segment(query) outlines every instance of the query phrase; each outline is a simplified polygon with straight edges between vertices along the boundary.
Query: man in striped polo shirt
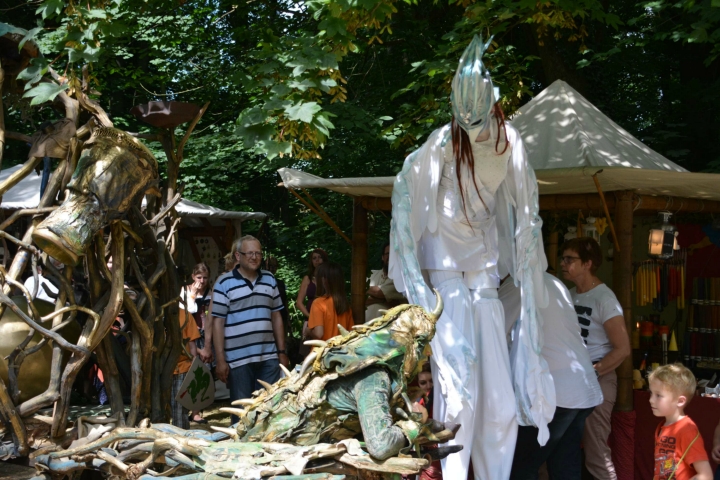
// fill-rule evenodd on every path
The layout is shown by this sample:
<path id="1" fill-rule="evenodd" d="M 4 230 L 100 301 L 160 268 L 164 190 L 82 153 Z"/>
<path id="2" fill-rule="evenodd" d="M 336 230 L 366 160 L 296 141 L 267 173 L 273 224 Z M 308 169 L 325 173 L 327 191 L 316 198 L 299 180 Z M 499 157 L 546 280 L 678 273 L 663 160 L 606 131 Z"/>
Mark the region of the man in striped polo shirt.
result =
<path id="1" fill-rule="evenodd" d="M 262 387 L 257 380 L 273 383 L 280 378 L 279 362 L 288 367 L 288 357 L 286 353 L 284 329 L 280 311 L 283 307 L 276 280 L 270 272 L 260 269 L 262 258 L 261 243 L 250 235 L 238 239 L 233 246 L 233 254 L 238 262 L 238 267 L 222 275 L 215 282 L 213 294 L 213 340 L 217 361 L 216 373 L 219 379 L 229 384 L 231 400 L 250 398 L 253 391 Z"/>

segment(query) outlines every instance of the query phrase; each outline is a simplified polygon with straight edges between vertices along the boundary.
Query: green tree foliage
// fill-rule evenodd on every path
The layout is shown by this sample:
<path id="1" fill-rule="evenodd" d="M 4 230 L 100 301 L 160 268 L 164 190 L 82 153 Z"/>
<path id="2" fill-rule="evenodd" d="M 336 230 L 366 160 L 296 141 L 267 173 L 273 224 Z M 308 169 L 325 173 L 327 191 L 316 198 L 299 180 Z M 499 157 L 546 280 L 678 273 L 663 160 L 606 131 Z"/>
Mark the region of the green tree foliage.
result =
<path id="1" fill-rule="evenodd" d="M 265 227 L 246 225 L 245 232 L 259 234 L 266 247 L 279 258 L 292 298 L 302 277 L 308 252 L 319 245 L 350 274 L 350 246 L 278 184 L 277 168 L 288 166 L 324 177 L 391 176 L 399 170 L 406 153 L 420 145 L 429 132 L 450 120 L 448 94 L 458 58 L 475 33 L 495 38 L 485 60 L 501 90 L 503 107 L 508 115 L 557 78 L 567 81 L 618 123 L 653 148 L 691 170 L 720 169 L 718 130 L 718 21 L 720 9 L 710 0 L 628 2 L 621 0 L 496 0 L 491 2 L 467 0 L 274 0 L 242 2 L 223 0 L 47 0 L 17 4 L 19 0 L 0 0 L 0 30 L 20 26 L 44 51 L 21 76 L 25 95 L 5 95 L 8 129 L 31 134 L 42 121 L 58 117 L 49 100 L 59 91 L 80 88 L 85 79 L 92 97 L 106 109 L 118 127 L 148 134 L 153 129 L 128 114 L 133 106 L 153 100 L 178 100 L 211 105 L 186 148 L 180 179 L 186 197 L 227 209 L 265 211 L 271 216 Z M 346 234 L 352 231 L 352 200 L 346 197 L 320 190 L 310 192 Z M 370 266 L 379 268 L 379 250 L 389 231 L 389 218 L 381 213 L 370 213 Z M 14 141 L 7 147 L 5 164 L 21 161 L 28 149 Z M 165 156 L 159 143 L 149 143 L 162 163 Z"/>

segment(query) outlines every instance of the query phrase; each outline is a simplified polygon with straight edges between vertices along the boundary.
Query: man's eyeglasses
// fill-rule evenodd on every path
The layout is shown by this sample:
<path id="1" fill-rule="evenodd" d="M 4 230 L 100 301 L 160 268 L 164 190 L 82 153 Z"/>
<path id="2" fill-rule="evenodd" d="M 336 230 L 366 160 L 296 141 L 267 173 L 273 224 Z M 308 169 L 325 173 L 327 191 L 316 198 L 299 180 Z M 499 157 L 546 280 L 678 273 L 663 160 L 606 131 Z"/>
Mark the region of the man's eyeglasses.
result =
<path id="1" fill-rule="evenodd" d="M 580 258 L 581 257 L 571 256 L 563 256 L 560 261 L 564 264 L 570 264 L 574 262 L 575 260 L 579 260 Z"/>
<path id="2" fill-rule="evenodd" d="M 237 252 L 244 256 L 248 258 L 262 258 L 262 252 Z"/>

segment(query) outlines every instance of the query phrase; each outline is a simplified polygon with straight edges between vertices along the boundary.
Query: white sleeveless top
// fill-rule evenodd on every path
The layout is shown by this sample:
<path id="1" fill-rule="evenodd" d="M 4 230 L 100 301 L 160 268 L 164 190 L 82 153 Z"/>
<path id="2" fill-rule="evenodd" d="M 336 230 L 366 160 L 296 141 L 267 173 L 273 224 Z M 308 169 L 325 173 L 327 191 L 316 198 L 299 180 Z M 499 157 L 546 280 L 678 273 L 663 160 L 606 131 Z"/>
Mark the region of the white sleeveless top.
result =
<path id="1" fill-rule="evenodd" d="M 497 228 L 495 224 L 495 193 L 507 175 L 507 163 L 511 153 L 510 147 L 502 154 L 498 154 L 495 149 L 495 135 L 491 135 L 489 139 L 483 142 L 472 142 L 472 149 L 475 162 L 475 179 L 480 195 L 466 170 L 462 176 L 465 205 L 460 195 L 452 149 L 452 143 L 448 140 L 443 147 L 443 161 L 442 176 L 439 183 L 437 200 L 438 228 L 433 234 L 426 229 L 418 243 L 418 258 L 421 269 L 472 272 L 480 273 L 472 288 L 496 288 L 500 285 L 497 267 L 499 253 L 497 244 L 498 240 Z"/>

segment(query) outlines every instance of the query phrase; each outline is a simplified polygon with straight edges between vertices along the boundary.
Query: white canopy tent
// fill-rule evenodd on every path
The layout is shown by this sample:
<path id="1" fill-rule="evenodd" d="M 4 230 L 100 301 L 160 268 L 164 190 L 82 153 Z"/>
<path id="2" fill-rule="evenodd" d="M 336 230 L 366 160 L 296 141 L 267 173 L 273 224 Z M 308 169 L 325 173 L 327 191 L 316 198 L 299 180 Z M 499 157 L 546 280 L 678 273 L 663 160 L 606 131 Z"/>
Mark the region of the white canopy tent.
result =
<path id="1" fill-rule="evenodd" d="M 541 195 L 595 193 L 596 189 L 592 175 L 602 169 L 599 179 L 604 191 L 635 190 L 638 194 L 712 200 L 720 200 L 720 174 L 691 173 L 649 148 L 615 123 L 565 82 L 558 80 L 521 108 L 511 121 L 523 138 L 530 163 L 535 170 Z M 354 196 L 377 197 L 391 197 L 394 177 L 350 178 L 323 179 L 300 171 L 285 168 L 278 170 L 287 188 L 324 188 Z"/>

